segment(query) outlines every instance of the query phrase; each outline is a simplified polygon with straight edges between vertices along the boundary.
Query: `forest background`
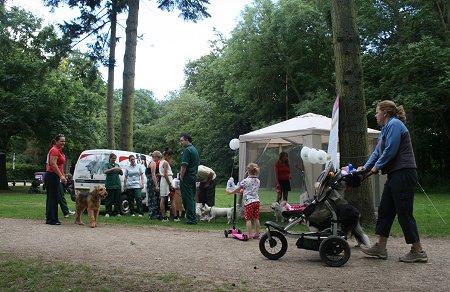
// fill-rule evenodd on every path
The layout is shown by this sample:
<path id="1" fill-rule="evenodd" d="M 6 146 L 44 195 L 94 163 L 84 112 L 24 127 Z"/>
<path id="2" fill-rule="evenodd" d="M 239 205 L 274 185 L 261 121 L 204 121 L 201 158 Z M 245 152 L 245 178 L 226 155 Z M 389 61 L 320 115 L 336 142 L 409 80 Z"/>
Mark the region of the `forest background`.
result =
<path id="1" fill-rule="evenodd" d="M 187 64 L 185 68 L 186 84 L 165 100 L 156 100 L 150 90 L 137 89 L 133 93 L 132 151 L 147 153 L 168 147 L 180 152 L 179 133 L 186 132 L 190 134 L 201 154 L 201 163 L 215 169 L 221 181 L 226 181 L 233 165 L 234 152 L 228 146 L 229 140 L 256 129 L 309 112 L 331 116 L 332 105 L 336 96 L 335 71 L 330 11 L 330 1 L 292 0 L 256 0 L 242 11 L 241 18 L 227 40 L 218 32 L 217 38 L 211 41 L 211 52 Z M 33 171 L 43 171 L 50 141 L 55 134 L 64 133 L 67 141 L 65 152 L 72 168 L 82 150 L 108 147 L 107 124 L 107 86 L 98 69 L 108 57 L 70 49 L 73 40 L 62 37 L 58 29 L 52 26 L 42 26 L 42 20 L 19 8 L 5 7 L 5 1 L 0 1 L 0 130 L 0 180 L 31 179 Z M 363 1 L 355 0 L 364 82 L 365 101 L 369 128 L 378 128 L 374 116 L 375 104 L 382 99 L 390 99 L 405 106 L 407 114 L 407 125 L 412 135 L 422 185 L 429 188 L 447 187 L 450 176 L 450 158 L 448 147 L 450 140 L 450 48 L 449 44 L 450 4 L 447 0 L 385 0 Z M 122 90 L 114 90 L 114 118 L 115 140 L 120 141 Z M 179 169 L 179 155 L 174 155 L 174 169 Z M 92 42 L 91 48 L 98 53 L 98 39 Z M 15 156 L 15 170 L 11 171 L 14 152 Z M 105 35 L 98 33 L 101 38 L 107 43 Z"/>

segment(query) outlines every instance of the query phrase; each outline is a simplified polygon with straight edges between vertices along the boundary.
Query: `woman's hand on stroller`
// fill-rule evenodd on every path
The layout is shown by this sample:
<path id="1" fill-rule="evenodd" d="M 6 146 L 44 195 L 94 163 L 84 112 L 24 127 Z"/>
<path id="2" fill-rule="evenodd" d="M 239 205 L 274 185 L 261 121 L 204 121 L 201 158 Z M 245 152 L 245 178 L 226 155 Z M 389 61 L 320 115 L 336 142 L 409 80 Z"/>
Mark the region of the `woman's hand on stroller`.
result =
<path id="1" fill-rule="evenodd" d="M 358 172 L 362 172 L 360 173 L 362 174 L 366 173 L 364 171 L 368 172 L 368 177 L 369 176 L 373 174 L 377 174 L 379 171 L 379 169 L 375 166 L 369 171 L 367 171 L 365 167 L 363 166 L 359 166 L 357 169 Z"/>

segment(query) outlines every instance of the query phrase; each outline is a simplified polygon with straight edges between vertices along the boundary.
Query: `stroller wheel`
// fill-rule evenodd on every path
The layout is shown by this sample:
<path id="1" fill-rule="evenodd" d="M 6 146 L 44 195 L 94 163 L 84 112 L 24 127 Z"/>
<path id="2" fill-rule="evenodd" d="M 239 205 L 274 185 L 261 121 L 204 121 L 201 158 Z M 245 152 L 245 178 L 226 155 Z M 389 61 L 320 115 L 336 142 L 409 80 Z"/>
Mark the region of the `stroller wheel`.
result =
<path id="1" fill-rule="evenodd" d="M 242 232 L 239 228 L 237 231 L 238 234 L 242 234 Z"/>
<path id="2" fill-rule="evenodd" d="M 228 230 L 225 230 L 224 233 L 225 237 L 228 238 Z"/>
<path id="3" fill-rule="evenodd" d="M 267 232 L 262 236 L 259 243 L 259 248 L 261 253 L 267 258 L 271 260 L 276 260 L 282 257 L 286 253 L 288 244 L 286 239 L 284 235 L 277 231 L 270 231 L 270 240 Z"/>
<path id="4" fill-rule="evenodd" d="M 319 250 L 320 256 L 323 262 L 330 266 L 334 267 L 338 267 L 343 265 L 349 260 L 351 252 L 347 241 L 341 237 L 337 236 L 329 236 L 320 243 Z"/>

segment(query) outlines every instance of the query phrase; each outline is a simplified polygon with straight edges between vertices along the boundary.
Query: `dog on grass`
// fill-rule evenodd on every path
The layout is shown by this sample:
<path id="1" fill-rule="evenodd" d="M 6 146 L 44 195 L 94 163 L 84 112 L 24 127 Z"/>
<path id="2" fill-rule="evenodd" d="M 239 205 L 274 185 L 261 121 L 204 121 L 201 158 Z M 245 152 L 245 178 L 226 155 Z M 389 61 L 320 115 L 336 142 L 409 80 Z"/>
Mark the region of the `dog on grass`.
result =
<path id="1" fill-rule="evenodd" d="M 108 195 L 106 190 L 104 186 L 99 185 L 94 188 L 94 190 L 90 192 L 86 192 L 76 191 L 76 216 L 75 223 L 79 225 L 84 225 L 80 218 L 81 214 L 87 209 L 90 227 L 95 228 L 96 226 L 96 222 L 99 212 L 101 201 L 104 198 Z"/>
<path id="2" fill-rule="evenodd" d="M 206 215 L 209 217 L 208 222 L 217 217 L 225 217 L 225 215 L 228 219 L 228 223 L 229 225 L 232 221 L 232 209 L 231 207 L 227 208 L 219 208 L 214 206 L 210 207 L 206 204 L 200 208 L 203 216 Z"/>

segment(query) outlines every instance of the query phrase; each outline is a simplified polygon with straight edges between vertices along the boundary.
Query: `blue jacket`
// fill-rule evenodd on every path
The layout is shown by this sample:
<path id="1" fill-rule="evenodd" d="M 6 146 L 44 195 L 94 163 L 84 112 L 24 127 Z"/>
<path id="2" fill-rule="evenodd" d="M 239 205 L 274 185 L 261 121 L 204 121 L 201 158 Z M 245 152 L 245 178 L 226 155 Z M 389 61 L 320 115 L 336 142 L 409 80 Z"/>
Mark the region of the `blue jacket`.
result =
<path id="1" fill-rule="evenodd" d="M 400 169 L 409 168 L 417 168 L 412 145 L 408 129 L 406 127 L 400 120 L 395 117 L 392 117 L 385 126 L 382 127 L 377 146 L 364 166 L 367 169 L 371 169 L 374 165 L 385 174 L 387 174 Z"/>

